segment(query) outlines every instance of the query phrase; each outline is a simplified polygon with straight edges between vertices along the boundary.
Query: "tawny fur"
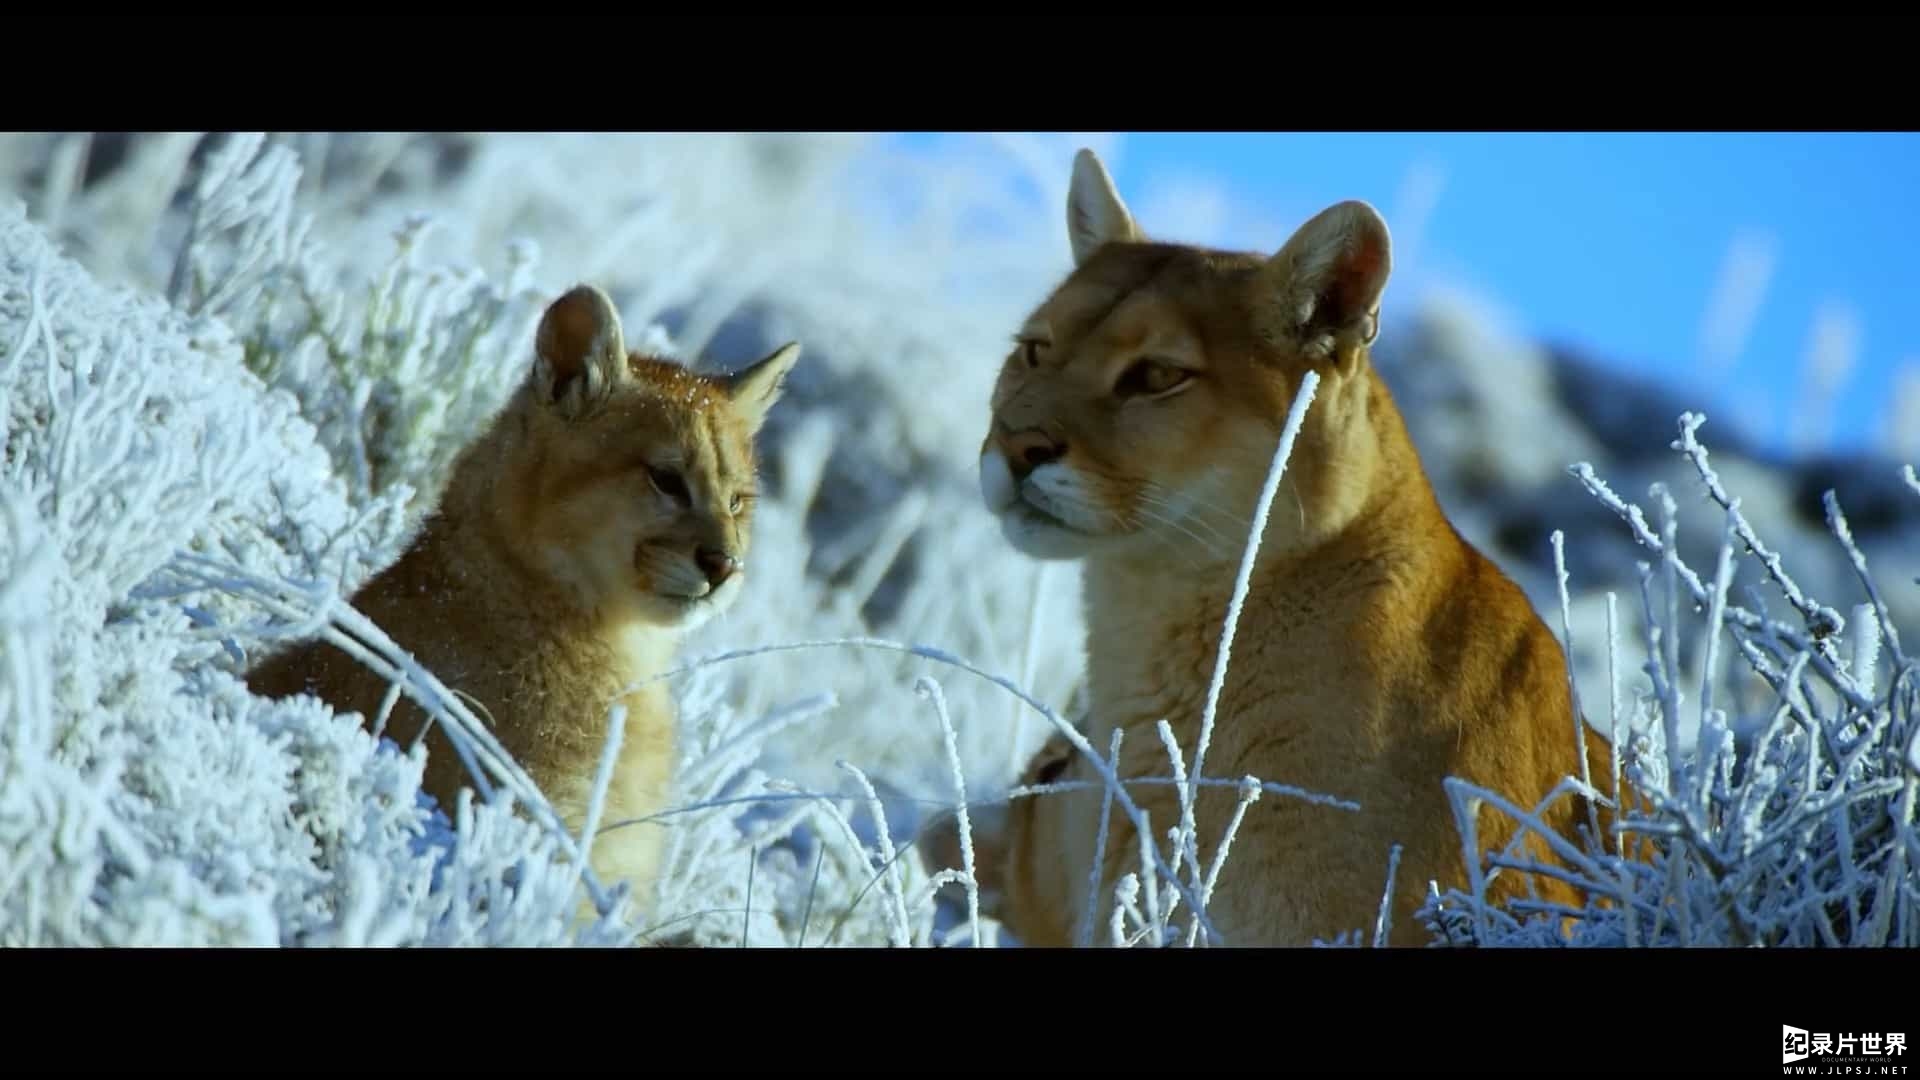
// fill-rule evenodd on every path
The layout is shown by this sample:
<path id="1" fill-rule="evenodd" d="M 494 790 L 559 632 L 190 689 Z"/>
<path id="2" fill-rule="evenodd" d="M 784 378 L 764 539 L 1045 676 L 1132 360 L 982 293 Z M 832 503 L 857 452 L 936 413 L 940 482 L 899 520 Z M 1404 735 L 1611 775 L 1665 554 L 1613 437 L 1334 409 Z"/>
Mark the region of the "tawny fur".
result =
<path id="1" fill-rule="evenodd" d="M 581 828 L 615 701 L 627 707 L 622 743 L 589 864 L 607 886 L 628 879 L 642 910 L 649 906 L 666 828 L 659 822 L 621 825 L 663 810 L 671 798 L 676 747 L 674 702 L 665 683 L 628 688 L 671 667 L 679 637 L 727 608 L 741 593 L 752 529 L 757 432 L 799 350 L 791 344 L 733 377 L 701 375 L 671 361 L 627 352 L 612 303 L 596 289 L 582 285 L 553 302 L 542 319 L 530 375 L 488 427 L 459 457 L 444 490 L 403 557 L 362 586 L 351 602 L 449 687 L 469 698 L 497 738 L 539 786 L 571 829 Z M 270 697 L 308 692 L 373 724 L 390 684 L 330 645 L 316 640 L 272 657 L 248 674 L 251 688 Z M 458 790 L 473 780 L 438 726 L 428 728 L 424 789 L 451 813 Z M 404 698 L 387 721 L 386 732 L 404 747 L 417 740 L 426 714 Z"/>
<path id="2" fill-rule="evenodd" d="M 1359 813 L 1268 793 L 1246 813 L 1208 909 L 1227 945 L 1306 945 L 1357 929 L 1370 939 L 1393 844 L 1404 845 L 1392 900 L 1392 945 L 1427 941 L 1414 916 L 1430 882 L 1468 888 L 1468 869 L 1442 780 L 1460 776 L 1530 809 L 1563 777 L 1582 775 L 1563 652 L 1520 588 L 1458 534 L 1438 504 L 1392 397 L 1367 357 L 1391 263 L 1387 226 L 1363 203 L 1339 203 L 1308 222 L 1272 257 L 1147 242 L 1092 155 L 1077 159 L 1068 218 L 1077 267 L 1028 320 L 1000 374 L 980 464 L 984 494 L 1014 546 L 1035 556 L 1083 561 L 1090 706 L 1086 739 L 1103 753 L 1115 728 L 1124 730 L 1121 777 L 1169 776 L 1171 767 L 1155 724 L 1166 719 L 1190 765 L 1225 617 L 1250 524 L 1288 409 L 1308 369 L 1322 377 L 1274 502 L 1250 584 L 1203 769 L 1208 778 L 1257 777 L 1359 802 Z M 1077 944 L 1100 809 L 1097 775 L 1056 736 L 1027 769 L 1094 783 L 1096 791 L 1017 799 L 990 882 L 1005 891 L 1002 919 L 1023 942 L 1044 947 Z M 1102 863 L 1093 942 L 1104 943 L 1117 878 L 1139 868 L 1138 840 L 1116 811 Z M 1238 795 L 1228 787 L 1201 789 L 1196 814 L 1201 859 L 1211 861 Z M 1177 793 L 1169 785 L 1127 785 L 1162 845 L 1180 818 Z M 1557 801 L 1548 822 L 1582 848 L 1587 804 L 1570 796 Z M 1612 777 L 1607 743 L 1586 728 L 1587 769 L 1603 791 Z M 1478 817 L 1483 852 L 1515 834 L 1507 817 L 1485 808 Z M 1580 907 L 1583 899 L 1557 881 L 1535 875 L 1542 899 Z M 1495 902 L 1526 893 L 1516 874 L 1501 874 L 1488 891 Z"/>

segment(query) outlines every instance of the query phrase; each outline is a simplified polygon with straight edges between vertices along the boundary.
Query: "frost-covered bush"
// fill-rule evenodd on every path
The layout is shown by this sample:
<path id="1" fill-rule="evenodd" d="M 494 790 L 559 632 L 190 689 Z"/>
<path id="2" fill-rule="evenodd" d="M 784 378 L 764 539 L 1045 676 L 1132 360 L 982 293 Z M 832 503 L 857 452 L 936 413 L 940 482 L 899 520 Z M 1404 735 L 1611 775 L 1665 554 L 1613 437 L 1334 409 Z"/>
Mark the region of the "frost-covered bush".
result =
<path id="1" fill-rule="evenodd" d="M 1573 944 L 1592 946 L 1912 946 L 1920 943 L 1920 839 L 1915 832 L 1915 799 L 1920 781 L 1920 669 L 1902 647 L 1899 629 L 1832 492 L 1825 499 L 1831 537 L 1856 571 L 1860 597 L 1847 617 L 1804 592 L 1722 482 L 1696 434 L 1705 417 L 1687 413 L 1674 444 L 1725 517 L 1715 564 L 1708 576 L 1679 556 L 1676 500 L 1663 484 L 1651 486 L 1655 517 L 1618 497 L 1588 463 L 1571 470 L 1592 495 L 1619 516 L 1651 558 L 1640 565 L 1639 618 L 1644 629 L 1647 692 L 1631 693 L 1609 593 L 1607 654 L 1613 659 L 1607 701 L 1582 703 L 1600 728 L 1615 732 L 1617 775 L 1579 778 L 1621 810 L 1614 833 L 1578 850 L 1561 841 L 1555 847 L 1593 898 L 1585 912 L 1550 912 L 1525 900 L 1490 908 L 1479 888 L 1431 894 L 1421 917 L 1440 943 L 1514 945 L 1558 943 L 1547 929 L 1551 916 L 1575 914 Z M 1448 782 L 1464 843 L 1472 843 L 1471 820 L 1484 803 L 1542 835 L 1538 807 L 1522 807 L 1458 780 Z M 1730 593 L 1736 560 L 1749 555 L 1762 566 L 1776 596 L 1772 608 L 1756 586 L 1743 601 Z M 1691 679 L 1679 662 L 1682 635 L 1695 636 L 1701 660 Z M 1495 858 L 1496 874 L 1554 872 L 1508 855 Z M 1920 482 L 1909 465 L 1901 475 L 1919 499 Z M 1733 694 L 1742 682 L 1760 684 L 1760 693 Z"/>
<path id="2" fill-rule="evenodd" d="M 431 819 L 417 798 L 421 762 L 309 702 L 266 703 L 250 695 L 226 666 L 250 641 L 245 600 L 226 588 L 187 597 L 172 580 L 194 567 L 241 563 L 280 577 L 366 546 L 366 517 L 356 515 L 306 420 L 249 372 L 227 327 L 129 291 L 106 289 L 57 253 L 15 204 L 0 211 L 0 470 L 6 528 L 0 547 L 0 613 L 5 645 L 0 691 L 7 723 L 0 750 L 0 938 L 11 944 L 267 944 L 566 940 L 575 879 L 563 836 L 512 815 L 510 803 L 458 808 L 458 829 L 445 845 L 426 844 Z"/>

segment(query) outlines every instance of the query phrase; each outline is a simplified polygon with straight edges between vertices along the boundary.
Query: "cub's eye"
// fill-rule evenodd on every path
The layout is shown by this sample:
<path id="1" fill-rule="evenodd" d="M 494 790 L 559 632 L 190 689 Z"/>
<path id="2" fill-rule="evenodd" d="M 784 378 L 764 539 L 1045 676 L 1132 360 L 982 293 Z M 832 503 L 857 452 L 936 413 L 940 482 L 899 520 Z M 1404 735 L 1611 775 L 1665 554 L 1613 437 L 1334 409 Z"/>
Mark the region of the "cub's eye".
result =
<path id="1" fill-rule="evenodd" d="M 650 482 L 655 489 L 667 497 L 683 504 L 690 501 L 690 494 L 683 480 L 677 472 L 669 469 L 663 469 L 649 466 L 647 470 Z"/>
<path id="2" fill-rule="evenodd" d="M 733 514 L 737 514 L 741 512 L 744 504 L 743 497 L 737 493 L 731 497 L 729 504 L 729 512 Z"/>
<path id="3" fill-rule="evenodd" d="M 1185 383 L 1191 378 L 1191 372 L 1156 360 L 1142 360 L 1131 366 L 1122 376 L 1115 386 L 1115 393 L 1122 397 L 1164 394 Z"/>

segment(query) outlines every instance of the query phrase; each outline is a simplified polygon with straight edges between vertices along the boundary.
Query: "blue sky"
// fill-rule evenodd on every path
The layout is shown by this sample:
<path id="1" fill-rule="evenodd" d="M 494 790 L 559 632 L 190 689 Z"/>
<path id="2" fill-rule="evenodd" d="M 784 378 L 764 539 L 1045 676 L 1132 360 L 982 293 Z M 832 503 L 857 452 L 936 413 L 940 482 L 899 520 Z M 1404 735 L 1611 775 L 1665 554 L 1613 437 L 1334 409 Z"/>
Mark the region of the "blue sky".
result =
<path id="1" fill-rule="evenodd" d="M 1386 214 L 1402 256 L 1396 279 L 1414 293 L 1427 284 L 1463 287 L 1494 302 L 1519 331 L 1580 346 L 1598 358 L 1688 387 L 1713 424 L 1738 425 L 1770 446 L 1880 447 L 1886 442 L 1898 371 L 1920 372 L 1920 334 L 1907 310 L 1920 293 L 1920 134 L 1460 133 L 1126 134 L 1108 163 L 1122 192 L 1151 233 L 1153 197 L 1217 187 L 1232 208 L 1221 223 L 1241 236 L 1169 237 L 1264 248 L 1323 206 L 1343 198 L 1366 198 Z M 1807 361 L 1814 351 L 1852 359 L 1823 389 Z M 1830 415 L 1816 406 L 1825 394 L 1835 405 Z"/>

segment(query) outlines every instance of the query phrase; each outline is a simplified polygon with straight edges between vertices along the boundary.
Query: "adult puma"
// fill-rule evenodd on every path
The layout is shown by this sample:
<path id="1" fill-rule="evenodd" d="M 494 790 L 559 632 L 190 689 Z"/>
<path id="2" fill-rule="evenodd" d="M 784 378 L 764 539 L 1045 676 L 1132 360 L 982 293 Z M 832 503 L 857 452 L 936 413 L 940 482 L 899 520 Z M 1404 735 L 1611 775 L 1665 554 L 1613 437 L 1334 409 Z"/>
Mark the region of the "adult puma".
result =
<path id="1" fill-rule="evenodd" d="M 1089 743 L 1104 753 L 1114 728 L 1124 731 L 1120 777 L 1167 776 L 1171 767 L 1155 724 L 1166 719 L 1191 761 L 1228 605 L 1256 506 L 1289 408 L 1309 370 L 1320 377 L 1261 540 L 1204 764 L 1207 777 L 1254 776 L 1358 801 L 1359 813 L 1270 795 L 1246 814 L 1208 907 L 1227 945 L 1302 945 L 1374 925 L 1393 844 L 1404 845 L 1392 900 L 1392 944 L 1425 942 L 1414 914 L 1428 887 L 1470 884 L 1443 779 L 1461 776 L 1530 809 L 1563 777 L 1583 773 L 1563 651 L 1520 588 L 1460 536 L 1438 505 L 1390 392 L 1369 361 L 1392 259 L 1388 227 L 1367 204 L 1343 201 L 1310 219 L 1271 257 L 1148 241 L 1097 159 L 1084 150 L 1076 161 L 1067 213 L 1076 267 L 1022 326 L 999 374 L 979 464 L 983 495 L 1014 547 L 1035 557 L 1082 562 L 1088 631 Z M 1029 945 L 1075 944 L 1093 863 L 1101 866 L 1095 914 L 1103 927 L 1117 877 L 1138 867 L 1138 839 L 1117 813 L 1104 851 L 1094 851 L 1102 798 L 1093 769 L 1056 738 L 1028 773 L 1096 782 L 1096 790 L 1016 800 L 999 873 L 1006 925 Z M 1202 788 L 1195 812 L 1202 860 L 1210 859 L 1237 801 L 1232 787 Z M 1181 816 L 1172 785 L 1128 785 L 1161 841 Z M 1561 798 L 1547 820 L 1571 838 L 1588 821 L 1585 801 Z M 1483 809 L 1478 830 L 1483 851 L 1513 837 L 1507 816 Z M 1608 745 L 1591 729 L 1585 739 L 1591 777 L 1611 776 Z M 1571 887 L 1535 874 L 1541 899 L 1581 907 Z M 1515 873 L 1491 883 L 1495 901 L 1526 892 Z"/>

